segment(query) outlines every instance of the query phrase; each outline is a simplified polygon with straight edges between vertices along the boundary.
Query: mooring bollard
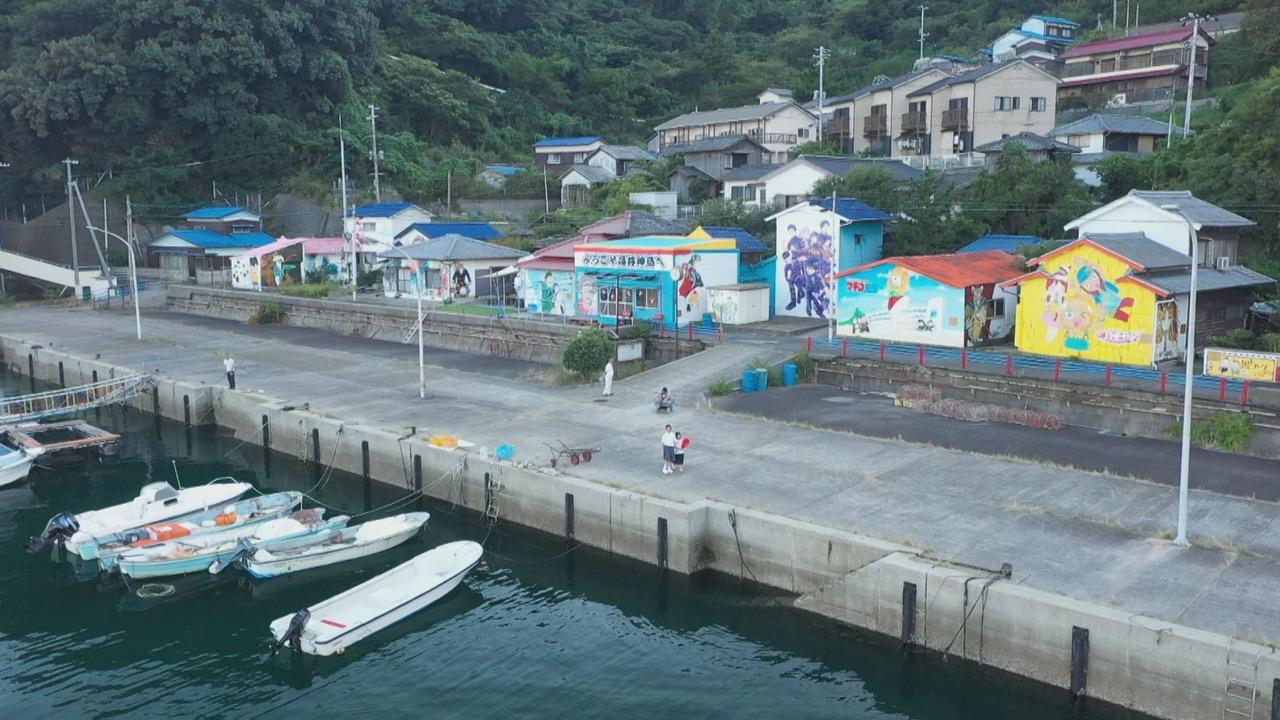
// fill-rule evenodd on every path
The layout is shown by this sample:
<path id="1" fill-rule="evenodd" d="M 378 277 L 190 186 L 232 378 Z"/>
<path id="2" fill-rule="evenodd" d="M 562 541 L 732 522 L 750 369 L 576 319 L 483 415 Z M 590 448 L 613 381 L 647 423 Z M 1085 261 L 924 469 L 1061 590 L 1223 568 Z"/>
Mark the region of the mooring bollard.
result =
<path id="1" fill-rule="evenodd" d="M 668 567 L 668 522 L 666 518 L 659 517 L 657 523 L 658 540 L 657 557 L 658 565 L 660 569 L 665 571 Z"/>
<path id="2" fill-rule="evenodd" d="M 1089 630 L 1075 625 L 1072 629 L 1071 648 L 1071 658 L 1070 691 L 1074 700 L 1078 701 L 1085 696 L 1087 689 L 1087 682 L 1089 643 Z"/>
<path id="3" fill-rule="evenodd" d="M 319 432 L 318 428 L 313 428 L 311 432 L 312 446 L 312 453 L 313 463 L 319 466 L 321 462 Z"/>
<path id="4" fill-rule="evenodd" d="M 916 616 L 917 586 L 913 582 L 903 582 L 902 599 L 901 642 L 911 645 L 915 643 Z"/>
<path id="5" fill-rule="evenodd" d="M 370 457 L 369 444 L 367 440 L 362 441 L 362 477 L 366 482 L 370 480 Z"/>
<path id="6" fill-rule="evenodd" d="M 565 517 L 565 523 L 564 536 L 567 541 L 574 541 L 575 533 L 574 504 L 574 497 L 572 493 L 565 493 L 564 497 Z"/>
<path id="7" fill-rule="evenodd" d="M 189 395 L 184 394 L 183 399 L 184 419 L 185 427 L 190 429 L 192 425 L 191 420 L 191 412 Z"/>

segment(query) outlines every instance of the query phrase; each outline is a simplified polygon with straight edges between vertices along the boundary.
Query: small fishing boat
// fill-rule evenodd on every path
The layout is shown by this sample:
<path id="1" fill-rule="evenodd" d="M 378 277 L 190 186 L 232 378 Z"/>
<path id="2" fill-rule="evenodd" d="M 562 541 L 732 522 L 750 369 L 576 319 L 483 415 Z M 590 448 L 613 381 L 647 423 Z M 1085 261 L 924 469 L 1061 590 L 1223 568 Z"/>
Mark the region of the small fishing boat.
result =
<path id="1" fill-rule="evenodd" d="M 20 448 L 13 448 L 0 443 L 0 488 L 20 481 L 26 478 L 39 453 Z"/>
<path id="2" fill-rule="evenodd" d="M 228 559 L 240 549 L 242 540 L 252 543 L 266 540 L 295 538 L 317 533 L 327 533 L 345 526 L 350 517 L 340 516 L 330 520 L 323 520 L 324 511 L 321 507 L 296 512 L 288 516 L 191 539 L 183 538 L 169 541 L 119 554 L 115 561 L 120 573 L 134 579 L 142 579 L 180 575 L 206 571 L 212 563 Z"/>
<path id="3" fill-rule="evenodd" d="M 271 646 L 272 655 L 287 644 L 296 652 L 325 656 L 342 653 L 351 645 L 414 614 L 441 599 L 459 585 L 465 575 L 480 562 L 483 552 L 482 545 L 469 541 L 460 541 L 439 546 L 342 593 L 296 613 L 278 618 L 269 625 L 275 641 Z"/>
<path id="4" fill-rule="evenodd" d="M 212 533 L 222 533 L 284 516 L 302 505 L 303 494 L 295 490 L 259 496 L 237 502 L 219 509 L 212 509 L 183 516 L 177 519 L 99 537 L 96 551 L 99 567 L 103 570 L 113 570 L 118 555 L 135 549 L 181 538 L 196 538 Z"/>
<path id="5" fill-rule="evenodd" d="M 35 553 L 52 543 L 62 543 L 72 553 L 86 560 L 96 558 L 99 538 L 171 520 L 225 505 L 236 500 L 252 488 L 248 483 L 236 482 L 231 478 L 219 478 L 205 485 L 178 489 L 164 482 L 150 483 L 142 487 L 137 498 L 129 502 L 101 509 L 78 513 L 62 512 L 51 519 L 40 537 L 31 539 L 27 545 L 27 551 Z"/>
<path id="6" fill-rule="evenodd" d="M 412 512 L 370 521 L 331 532 L 326 535 L 312 535 L 296 539 L 269 541 L 255 544 L 238 561 L 249 574 L 257 578 L 266 578 L 289 574 L 368 556 L 391 548 L 401 544 L 417 534 L 430 517 L 428 512 Z M 212 573 L 220 572 L 226 565 L 214 565 L 209 568 Z"/>

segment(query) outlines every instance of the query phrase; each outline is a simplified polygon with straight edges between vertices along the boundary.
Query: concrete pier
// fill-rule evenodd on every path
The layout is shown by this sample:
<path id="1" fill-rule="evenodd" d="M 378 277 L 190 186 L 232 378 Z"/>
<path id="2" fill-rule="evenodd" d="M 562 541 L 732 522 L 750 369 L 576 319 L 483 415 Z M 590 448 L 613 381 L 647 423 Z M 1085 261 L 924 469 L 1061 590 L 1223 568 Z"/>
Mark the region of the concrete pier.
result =
<path id="1" fill-rule="evenodd" d="M 1255 717 L 1266 717 L 1280 664 L 1269 638 L 1280 637 L 1280 609 L 1272 600 L 1280 589 L 1280 508 L 1271 503 L 1194 492 L 1192 525 L 1199 547 L 1181 550 L 1156 537 L 1172 524 L 1175 491 L 1146 483 L 904 442 L 870 438 L 694 409 L 694 390 L 705 378 L 771 349 L 719 347 L 618 384 L 610 402 L 596 402 L 597 388 L 547 388 L 505 373 L 431 367 L 425 404 L 416 398 L 416 354 L 400 346 L 306 330 L 284 331 L 155 313 L 144 322 L 149 339 L 138 345 L 123 330 L 130 320 L 107 314 L 56 309 L 0 310 L 0 350 L 9 369 L 57 383 L 60 362 L 68 385 L 136 370 L 158 371 L 157 393 L 137 400 L 138 408 L 194 424 L 217 423 L 249 442 L 311 456 L 318 435 L 321 461 L 357 475 L 367 472 L 374 480 L 412 490 L 419 461 L 425 492 L 484 512 L 488 487 L 501 522 L 512 522 L 560 535 L 570 528 L 579 542 L 683 573 L 712 569 L 794 592 L 798 607 L 887 635 L 930 648 L 1164 718 L 1220 717 L 1226 700 L 1228 660 L 1248 663 L 1248 686 L 1257 690 Z M 685 403 L 670 420 L 693 437 L 687 474 L 660 476 L 656 437 L 667 417 L 654 415 L 648 399 L 655 385 L 673 386 Z M 589 463 L 564 472 L 549 469 L 539 443 L 555 439 L 605 450 Z M 425 441 L 435 432 L 451 432 L 482 446 L 517 445 L 516 462 L 497 462 L 476 451 L 441 450 Z M 240 366 L 237 392 L 224 389 L 218 352 L 231 350 Z M 903 610 L 909 584 L 915 594 L 914 614 Z"/>

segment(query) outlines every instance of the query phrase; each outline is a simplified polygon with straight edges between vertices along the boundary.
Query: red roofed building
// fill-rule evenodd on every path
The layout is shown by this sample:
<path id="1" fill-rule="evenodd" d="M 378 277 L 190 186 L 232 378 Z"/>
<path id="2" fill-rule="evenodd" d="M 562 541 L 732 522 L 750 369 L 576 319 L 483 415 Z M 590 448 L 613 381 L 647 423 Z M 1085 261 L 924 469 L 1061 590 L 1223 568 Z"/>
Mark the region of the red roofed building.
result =
<path id="1" fill-rule="evenodd" d="M 1078 44 L 1066 50 L 1060 57 L 1062 64 L 1062 82 L 1058 89 L 1058 100 L 1073 96 L 1095 96 L 1118 104 L 1167 99 L 1171 93 L 1185 92 L 1188 77 L 1192 28 L 1188 26 Z M 1202 27 L 1197 41 L 1195 78 L 1196 88 L 1203 87 L 1207 81 L 1210 46 L 1215 42 Z"/>
<path id="2" fill-rule="evenodd" d="M 837 295 L 836 316 L 838 335 L 886 341 L 938 345 L 961 348 L 1003 338 L 1012 333 L 1017 302 L 1017 287 L 1007 288 L 1000 286 L 1023 273 L 1020 259 L 1002 250 L 951 254 L 890 257 L 837 273 L 835 281 Z"/>

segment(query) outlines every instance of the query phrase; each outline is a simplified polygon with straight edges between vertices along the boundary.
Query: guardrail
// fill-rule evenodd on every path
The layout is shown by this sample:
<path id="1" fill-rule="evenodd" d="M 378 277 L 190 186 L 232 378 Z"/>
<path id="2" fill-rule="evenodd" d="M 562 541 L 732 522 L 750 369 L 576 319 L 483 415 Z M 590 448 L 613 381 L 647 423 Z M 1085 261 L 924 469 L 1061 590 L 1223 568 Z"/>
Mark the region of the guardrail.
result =
<path id="1" fill-rule="evenodd" d="M 809 337 L 804 340 L 808 352 L 841 357 L 867 357 L 895 363 L 955 369 L 996 375 L 1037 377 L 1072 384 L 1112 386 L 1120 384 L 1165 394 L 1183 392 L 1184 373 L 1125 365 L 1093 362 L 1018 353 L 905 344 L 845 338 L 828 341 Z M 1193 390 L 1203 396 L 1213 397 L 1222 402 L 1237 401 L 1242 405 L 1249 405 L 1250 381 L 1197 374 L 1193 378 Z"/>

